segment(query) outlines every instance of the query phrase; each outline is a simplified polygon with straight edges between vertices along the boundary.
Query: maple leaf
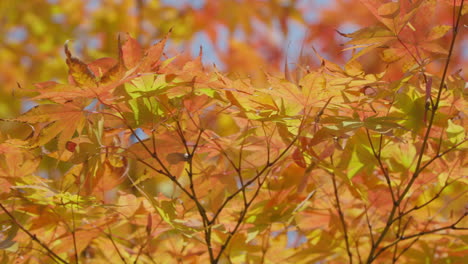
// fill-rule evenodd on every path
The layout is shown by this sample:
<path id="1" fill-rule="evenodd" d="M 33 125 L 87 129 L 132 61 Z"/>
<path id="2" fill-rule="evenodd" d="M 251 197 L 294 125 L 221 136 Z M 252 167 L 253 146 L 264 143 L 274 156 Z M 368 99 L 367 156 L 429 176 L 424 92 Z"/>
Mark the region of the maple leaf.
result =
<path id="1" fill-rule="evenodd" d="M 88 195 L 93 195 L 101 200 L 104 199 L 105 193 L 110 190 L 111 190 L 120 184 L 125 180 L 124 174 L 127 168 L 126 159 L 121 159 L 121 164 L 113 164 L 110 159 L 105 160 L 103 165 L 98 167 L 94 175 L 88 175 L 84 183 L 84 187 Z"/>
<path id="2" fill-rule="evenodd" d="M 159 62 L 165 47 L 166 42 L 170 35 L 170 31 L 161 41 L 153 45 L 148 49 L 146 51 L 142 57 L 138 66 L 138 71 L 143 73 L 148 72 L 152 72 Z M 135 62 L 139 56 L 139 47 L 130 43 L 129 44 L 126 49 L 128 56 L 126 55 L 127 60 L 130 64 L 130 58 L 133 58 L 132 62 Z"/>
<path id="3" fill-rule="evenodd" d="M 17 178 L 19 179 L 26 176 L 33 174 L 37 169 L 41 160 L 41 159 L 32 155 L 22 152 L 13 152 L 2 155 L 1 160 L 3 161 L 0 167 L 0 178 Z"/>
<path id="4" fill-rule="evenodd" d="M 86 118 L 80 106 L 72 103 L 67 103 L 63 105 L 57 104 L 46 104 L 37 106 L 33 108 L 19 117 L 12 120 L 34 124 L 43 123 L 48 124 L 41 129 L 39 135 L 36 139 L 35 145 L 44 145 L 57 136 L 58 136 L 58 146 L 59 150 L 64 150 L 67 142 L 71 139 L 76 132 L 80 133 L 84 126 Z"/>
<path id="5" fill-rule="evenodd" d="M 67 42 L 64 46 L 65 53 L 67 57 L 66 62 L 69 68 L 69 73 L 71 77 L 71 80 L 75 83 L 80 87 L 97 87 L 97 78 L 87 65 L 83 62 L 77 58 L 73 57 L 71 53 L 68 48 Z"/>
<path id="6" fill-rule="evenodd" d="M 102 76 L 99 81 L 99 85 L 104 85 L 121 79 L 123 76 L 125 72 L 124 57 L 123 52 L 124 52 L 119 34 L 118 41 L 118 59 L 117 63 L 105 72 Z"/>
<path id="7" fill-rule="evenodd" d="M 142 49 L 139 43 L 127 33 L 125 42 L 122 46 L 122 51 L 123 59 L 125 66 L 127 69 L 131 69 L 138 65 L 141 59 L 142 55 Z"/>

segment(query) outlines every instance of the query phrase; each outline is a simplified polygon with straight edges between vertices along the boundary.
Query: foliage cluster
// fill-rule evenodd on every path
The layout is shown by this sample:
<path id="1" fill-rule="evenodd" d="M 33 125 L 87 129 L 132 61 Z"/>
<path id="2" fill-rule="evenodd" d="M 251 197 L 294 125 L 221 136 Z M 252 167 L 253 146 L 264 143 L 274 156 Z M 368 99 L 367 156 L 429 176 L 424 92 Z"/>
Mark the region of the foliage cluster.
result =
<path id="1" fill-rule="evenodd" d="M 314 52 L 320 63 L 316 67 L 302 61 L 291 71 L 286 60 L 285 72 L 265 71 L 259 77 L 224 72 L 215 68 L 206 68 L 202 62 L 203 48 L 195 59 L 181 55 L 167 56 L 164 51 L 173 37 L 183 33 L 176 27 L 160 41 L 146 49 L 128 34 L 121 34 L 117 42 L 117 57 L 86 61 L 78 58 L 66 44 L 64 49 L 68 68 L 68 82 L 50 81 L 39 83 L 28 93 L 38 105 L 18 117 L 1 119 L 5 123 L 14 123 L 19 133 L 0 133 L 0 244 L 2 261 L 22 263 L 240 263 L 464 263 L 467 254 L 466 161 L 466 82 L 462 71 L 449 66 L 463 60 L 454 58 L 468 10 L 462 1 L 404 1 L 394 2 L 361 0 L 377 22 L 352 33 L 336 33 L 348 38 L 347 48 L 354 51 L 341 65 Z M 451 24 L 443 24 L 433 17 L 449 10 Z M 247 70 L 260 63 L 243 53 Z M 243 60 L 228 64 L 230 70 L 242 67 Z M 208 0 L 207 14 L 217 6 Z M 44 167 L 53 167 L 55 173 L 44 172 Z"/>

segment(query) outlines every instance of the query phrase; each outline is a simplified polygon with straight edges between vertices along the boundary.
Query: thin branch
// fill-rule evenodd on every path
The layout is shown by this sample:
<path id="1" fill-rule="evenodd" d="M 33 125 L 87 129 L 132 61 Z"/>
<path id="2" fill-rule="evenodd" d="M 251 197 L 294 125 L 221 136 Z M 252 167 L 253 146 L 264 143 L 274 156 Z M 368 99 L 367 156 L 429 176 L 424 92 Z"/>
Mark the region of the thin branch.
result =
<path id="1" fill-rule="evenodd" d="M 256 181 L 260 177 L 271 167 L 280 159 L 285 155 L 298 139 L 297 135 L 288 146 L 272 161 L 267 162 L 262 169 L 258 172 L 256 173 L 258 174 L 248 181 L 240 188 L 227 197 L 218 209 L 209 224 L 213 224 L 216 219 L 221 212 L 229 202 L 231 200 L 241 192 Z"/>
<path id="2" fill-rule="evenodd" d="M 225 241 L 221 247 L 220 251 L 219 251 L 214 263 L 218 263 L 219 260 L 224 251 L 227 247 L 234 234 L 235 234 L 243 222 L 244 219 L 250 206 L 251 206 L 258 195 L 267 177 L 265 176 L 262 181 L 260 178 L 256 178 L 258 179 L 258 186 L 255 192 L 245 207 L 244 210 L 242 210 L 237 222 L 236 225 L 233 230 L 229 232 L 228 237 Z"/>
<path id="3" fill-rule="evenodd" d="M 421 172 L 426 168 L 432 163 L 436 160 L 447 154 L 452 151 L 457 149 L 460 145 L 464 144 L 467 140 L 468 139 L 464 139 L 464 140 L 458 143 L 441 153 L 438 152 L 438 153 L 419 169 L 419 172 Z"/>
<path id="4" fill-rule="evenodd" d="M 76 241 L 76 229 L 74 209 L 73 210 L 74 205 L 72 202 L 71 206 L 72 220 L 72 233 L 71 231 L 73 243 L 74 249 L 75 260 L 77 264 L 79 263 L 78 251 Z M 78 194 L 75 203 L 78 204 Z"/>
<path id="5" fill-rule="evenodd" d="M 9 217 L 13 222 L 15 224 L 24 232 L 34 241 L 36 242 L 47 251 L 50 256 L 60 261 L 60 262 L 68 264 L 70 262 L 68 262 L 59 256 L 53 251 L 34 234 L 33 234 L 26 229 L 23 225 L 19 223 L 15 217 L 6 209 L 2 203 L 0 203 L 0 207 Z"/>
<path id="6" fill-rule="evenodd" d="M 344 216 L 343 210 L 342 210 L 338 192 L 338 190 L 336 182 L 336 178 L 335 173 L 329 171 L 330 175 L 331 173 L 334 192 L 334 194 L 336 202 L 336 206 L 340 221 L 342 225 L 345 241 L 346 248 L 349 260 L 349 264 L 353 264 L 352 253 L 350 249 L 349 238 L 347 226 Z M 332 155 L 331 157 L 331 163 L 334 167 Z"/>
<path id="7" fill-rule="evenodd" d="M 197 210 L 202 220 L 203 225 L 204 229 L 204 236 L 205 242 L 207 246 L 210 259 L 210 261 L 214 261 L 214 255 L 211 243 L 211 226 L 207 215 L 205 210 L 197 196 L 194 185 L 193 178 L 193 157 L 197 149 L 201 139 L 204 130 L 200 129 L 197 137 L 196 142 L 191 151 L 188 144 L 181 127 L 179 121 L 177 121 L 177 132 L 183 144 L 187 154 L 189 155 L 188 160 L 188 169 L 186 169 L 187 174 L 189 179 L 189 186 L 192 196 L 190 197 L 195 203 L 197 207 Z"/>
<path id="8" fill-rule="evenodd" d="M 369 235 L 371 240 L 371 244 L 374 245 L 375 243 L 374 239 L 372 226 L 369 219 L 368 213 L 368 209 L 366 205 L 364 205 L 365 207 L 366 222 L 369 230 Z"/>
<path id="9" fill-rule="evenodd" d="M 381 157 L 382 135 L 380 138 L 379 150 L 377 154 L 374 146 L 368 129 L 366 127 L 366 134 L 370 145 L 374 156 L 378 162 L 380 168 L 386 180 L 387 185 L 389 189 L 390 194 L 391 194 L 392 201 L 395 205 L 396 201 L 395 196 L 393 191 L 390 177 L 386 168 L 385 168 L 381 159 Z"/>
<path id="10" fill-rule="evenodd" d="M 394 259 L 394 262 L 397 263 L 398 259 L 407 251 L 418 241 L 419 241 L 420 237 L 417 237 L 417 238 L 410 242 L 410 244 L 405 247 Z"/>
<path id="11" fill-rule="evenodd" d="M 362 263 L 362 259 L 359 249 L 359 239 L 355 241 L 355 245 L 358 258 L 358 260 L 360 264 Z"/>
<path id="12" fill-rule="evenodd" d="M 241 186 L 245 185 L 244 184 L 244 180 L 242 174 L 242 163 L 244 146 L 245 146 L 246 137 L 245 136 L 242 140 L 240 147 L 239 154 L 239 158 L 238 156 L 239 162 L 238 161 L 237 171 L 238 175 Z M 243 189 L 242 193 L 244 205 L 244 209 L 247 205 L 247 200 L 246 193 L 245 189 Z M 245 129 L 245 131 L 248 131 L 249 127 L 248 124 Z M 269 143 L 266 144 L 269 145 Z"/>
<path id="13" fill-rule="evenodd" d="M 137 264 L 139 259 L 142 254 L 145 247 L 146 247 L 150 240 L 150 236 L 147 235 L 145 241 L 142 243 L 141 244 L 138 251 L 137 255 L 133 263 L 133 264 Z"/>
<path id="14" fill-rule="evenodd" d="M 453 224 L 439 228 L 434 229 L 432 230 L 424 231 L 417 233 L 405 236 L 403 235 L 391 243 L 380 249 L 375 255 L 374 259 L 377 257 L 387 249 L 400 242 L 401 241 L 407 240 L 415 238 L 419 238 L 423 236 L 436 233 L 445 230 L 468 230 L 468 227 L 456 227 L 456 225 L 462 221 L 468 214 L 468 212 L 465 212 L 462 216 L 457 219 Z"/>
<path id="15" fill-rule="evenodd" d="M 410 209 L 402 213 L 397 217 L 392 221 L 394 222 L 400 219 L 414 211 L 421 209 L 428 205 L 438 198 L 439 198 L 442 193 L 452 182 L 448 183 L 447 181 L 442 187 L 431 199 L 424 203 L 420 205 L 417 205 Z"/>
<path id="16" fill-rule="evenodd" d="M 270 161 L 268 156 L 267 162 L 261 170 L 257 172 L 257 175 L 243 185 L 235 192 L 226 198 L 224 202 L 220 207 L 211 221 L 214 222 L 228 202 L 254 182 L 257 181 L 258 183 L 257 188 L 255 192 L 244 208 L 241 212 L 236 224 L 233 230 L 229 232 L 228 237 L 222 245 L 218 254 L 213 263 L 218 263 L 219 260 L 224 251 L 227 247 L 234 234 L 235 234 L 243 222 L 249 208 L 253 203 L 260 191 L 267 178 L 266 174 L 261 180 L 261 177 L 264 173 L 281 159 L 290 149 L 295 143 L 298 139 L 301 134 L 305 119 L 303 117 L 299 126 L 297 135 L 294 138 L 280 154 L 272 161 Z M 268 148 L 270 144 L 267 141 Z"/>

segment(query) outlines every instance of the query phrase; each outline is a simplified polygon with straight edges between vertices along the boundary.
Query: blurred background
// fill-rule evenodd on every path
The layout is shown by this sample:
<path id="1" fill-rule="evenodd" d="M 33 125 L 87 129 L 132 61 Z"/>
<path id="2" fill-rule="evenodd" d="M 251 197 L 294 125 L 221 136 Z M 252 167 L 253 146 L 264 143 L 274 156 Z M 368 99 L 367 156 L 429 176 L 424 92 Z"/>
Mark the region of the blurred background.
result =
<path id="1" fill-rule="evenodd" d="M 347 39 L 336 32 L 350 33 L 360 28 L 375 24 L 378 20 L 357 0 L 148 0 L 1 0 L 0 5 L 0 118 L 13 117 L 34 105 L 21 99 L 27 98 L 34 83 L 49 80 L 66 81 L 67 70 L 63 48 L 64 43 L 69 40 L 73 54 L 86 62 L 103 57 L 116 57 L 118 34 L 127 32 L 146 46 L 156 42 L 172 28 L 171 37 L 166 49 L 167 57 L 180 53 L 195 57 L 199 54 L 200 47 L 203 47 L 203 62 L 207 68 L 215 64 L 217 68 L 240 76 L 247 75 L 253 78 L 257 85 L 262 85 L 264 71 L 282 73 L 287 59 L 289 69 L 294 69 L 297 65 L 314 67 L 319 63 L 312 51 L 312 46 L 324 57 L 342 65 L 351 55 L 351 51 L 342 52 Z M 466 48 L 457 50 L 453 65 L 460 68 L 468 59 L 468 36 L 460 34 L 458 45 Z M 451 9 L 443 4 L 432 22 L 452 25 Z M 382 69 L 377 56 L 368 56 L 364 65 L 368 71 Z M 5 132 L 13 125 L 1 122 L 0 127 Z"/>

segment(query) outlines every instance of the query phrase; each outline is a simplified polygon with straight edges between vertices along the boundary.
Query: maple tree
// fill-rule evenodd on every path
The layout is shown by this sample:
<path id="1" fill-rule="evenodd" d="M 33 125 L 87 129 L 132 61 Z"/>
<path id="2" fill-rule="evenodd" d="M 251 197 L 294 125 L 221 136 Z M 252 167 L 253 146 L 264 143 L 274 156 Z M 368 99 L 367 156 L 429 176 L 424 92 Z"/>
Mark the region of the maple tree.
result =
<path id="1" fill-rule="evenodd" d="M 351 33 L 337 32 L 333 26 L 311 26 L 311 33 L 326 29 L 327 34 L 320 36 L 332 49 L 342 50 L 334 36 L 347 38 L 345 50 L 352 50 L 352 55 L 327 58 L 322 50 L 312 50 L 319 63 L 307 62 L 307 54 L 301 53 L 296 67 L 291 67 L 274 45 L 263 45 L 269 57 L 256 52 L 245 43 L 267 43 L 257 39 L 244 42 L 232 40 L 225 56 L 226 71 L 203 65 L 203 49 L 193 58 L 178 53 L 168 56 L 172 40 L 186 37 L 203 26 L 212 42 L 217 38 L 216 23 L 226 24 L 233 32 L 239 23 L 245 32 L 253 33 L 257 29 L 236 14 L 244 13 L 267 24 L 275 17 L 280 17 L 280 28 L 287 33 L 287 19 L 291 17 L 305 23 L 293 1 L 288 7 L 272 1 L 207 1 L 205 6 L 173 18 L 178 21 L 172 30 L 162 25 L 161 41 L 147 48 L 129 34 L 120 34 L 116 42 L 116 58 L 79 59 L 71 44 L 65 44 L 64 51 L 68 73 L 67 80 L 36 83 L 34 89 L 17 91 L 29 96 L 37 105 L 21 115 L 1 120 L 14 128 L 0 134 L 0 223 L 1 262 L 34 263 L 319 263 L 462 263 L 466 260 L 467 208 L 465 97 L 466 81 L 460 67 L 465 64 L 459 39 L 464 37 L 467 8 L 463 1 L 401 1 L 397 2 L 361 0 L 363 16 L 342 16 L 346 20 L 369 24 Z M 335 9 L 324 12 L 345 14 L 351 1 L 339 1 Z M 144 36 L 141 15 L 134 18 L 136 35 Z M 139 8 L 141 14 L 160 8 L 156 3 Z M 264 16 L 259 10 L 267 7 L 272 14 Z M 209 16 L 226 12 L 234 16 Z M 299 45 L 306 47 L 311 39 L 307 39 Z M 284 74 L 277 70 L 284 62 Z M 188 24 L 195 16 L 197 23 Z"/>

